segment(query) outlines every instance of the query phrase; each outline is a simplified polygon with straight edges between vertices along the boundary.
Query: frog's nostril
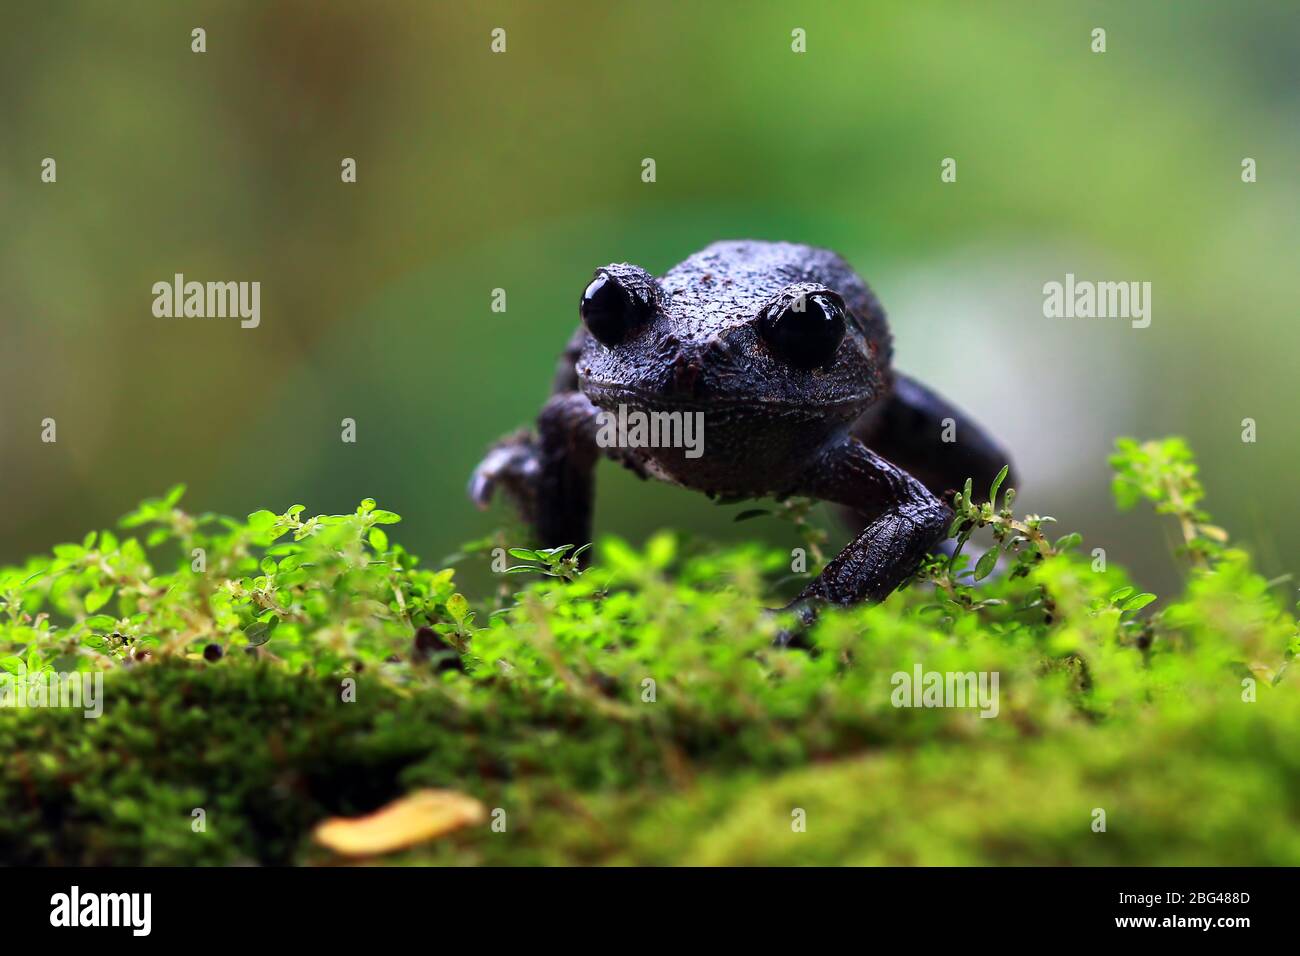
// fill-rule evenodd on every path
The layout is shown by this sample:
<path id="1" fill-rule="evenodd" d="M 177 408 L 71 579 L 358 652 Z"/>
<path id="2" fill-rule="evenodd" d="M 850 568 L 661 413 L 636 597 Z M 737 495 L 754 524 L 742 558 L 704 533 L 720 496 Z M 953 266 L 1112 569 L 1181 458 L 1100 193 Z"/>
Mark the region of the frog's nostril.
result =
<path id="1" fill-rule="evenodd" d="M 683 352 L 678 352 L 670 367 L 670 381 L 671 389 L 675 394 L 687 396 L 694 395 L 701 369 L 697 360 Z"/>

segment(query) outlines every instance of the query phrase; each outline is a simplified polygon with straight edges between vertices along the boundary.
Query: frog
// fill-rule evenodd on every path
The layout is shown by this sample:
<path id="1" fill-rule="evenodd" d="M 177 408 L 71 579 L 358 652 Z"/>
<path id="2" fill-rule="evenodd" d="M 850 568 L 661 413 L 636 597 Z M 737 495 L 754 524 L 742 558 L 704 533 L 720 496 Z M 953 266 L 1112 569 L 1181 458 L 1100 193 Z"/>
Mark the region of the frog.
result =
<path id="1" fill-rule="evenodd" d="M 950 496 L 970 479 L 973 487 L 988 488 L 1003 467 L 1012 468 L 1008 454 L 979 424 L 933 390 L 893 367 L 893 340 L 884 310 L 868 284 L 834 251 L 803 244 L 757 240 L 726 240 L 709 245 L 658 277 L 627 261 L 597 268 L 579 298 L 579 323 L 558 360 L 551 391 L 532 428 L 518 429 L 491 446 L 469 480 L 468 497 L 485 509 L 499 489 L 512 501 L 542 548 L 577 547 L 591 542 L 596 463 L 607 457 L 646 479 L 667 481 L 725 503 L 753 499 L 811 498 L 837 507 L 853 537 L 786 606 L 806 629 L 824 607 L 879 603 L 913 576 L 928 554 L 935 553 L 954 519 Z M 695 415 L 701 426 L 699 448 L 608 440 L 611 415 Z M 781 643 L 805 631 L 782 630 Z"/>

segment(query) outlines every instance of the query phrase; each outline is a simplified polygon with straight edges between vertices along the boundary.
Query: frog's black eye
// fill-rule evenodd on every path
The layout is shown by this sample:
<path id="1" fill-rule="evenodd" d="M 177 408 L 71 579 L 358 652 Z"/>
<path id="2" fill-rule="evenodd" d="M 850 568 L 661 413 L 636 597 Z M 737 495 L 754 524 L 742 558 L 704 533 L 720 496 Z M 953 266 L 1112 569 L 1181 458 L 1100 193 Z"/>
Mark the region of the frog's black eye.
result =
<path id="1" fill-rule="evenodd" d="M 646 317 L 650 310 L 648 305 L 615 277 L 605 272 L 600 272 L 584 290 L 580 304 L 581 318 L 590 333 L 605 346 L 612 347 L 623 341 Z"/>
<path id="2" fill-rule="evenodd" d="M 820 291 L 800 295 L 777 303 L 766 311 L 760 321 L 760 331 L 767 344 L 785 361 L 799 368 L 810 369 L 825 365 L 834 355 L 846 332 L 844 305 L 837 294 Z"/>

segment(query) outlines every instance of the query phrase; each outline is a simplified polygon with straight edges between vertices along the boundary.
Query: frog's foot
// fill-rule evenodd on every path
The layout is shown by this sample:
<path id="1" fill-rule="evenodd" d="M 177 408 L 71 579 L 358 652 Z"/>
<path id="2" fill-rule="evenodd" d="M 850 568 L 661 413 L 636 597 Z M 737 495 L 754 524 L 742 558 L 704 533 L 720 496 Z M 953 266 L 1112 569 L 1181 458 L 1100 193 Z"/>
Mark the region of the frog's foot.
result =
<path id="1" fill-rule="evenodd" d="M 591 542 L 591 514 L 594 495 L 594 469 L 600 449 L 597 443 L 596 409 L 582 393 L 569 392 L 552 395 L 538 416 L 536 433 L 523 429 L 498 441 L 472 474 L 468 489 L 470 499 L 485 508 L 499 485 L 513 501 L 525 523 L 531 526 L 533 539 L 545 549 Z"/>
<path id="2" fill-rule="evenodd" d="M 815 649 L 808 634 L 818 618 L 821 602 L 814 598 L 800 597 L 781 608 L 767 609 L 766 613 L 773 615 L 794 614 L 794 621 L 781 627 L 773 643 L 774 647 L 811 651 Z"/>
<path id="3" fill-rule="evenodd" d="M 540 473 L 540 458 L 535 436 L 527 429 L 521 429 L 496 443 L 473 472 L 468 487 L 469 498 L 481 509 L 486 509 L 499 485 L 515 504 L 526 521 L 531 521 L 536 512 L 537 485 Z"/>

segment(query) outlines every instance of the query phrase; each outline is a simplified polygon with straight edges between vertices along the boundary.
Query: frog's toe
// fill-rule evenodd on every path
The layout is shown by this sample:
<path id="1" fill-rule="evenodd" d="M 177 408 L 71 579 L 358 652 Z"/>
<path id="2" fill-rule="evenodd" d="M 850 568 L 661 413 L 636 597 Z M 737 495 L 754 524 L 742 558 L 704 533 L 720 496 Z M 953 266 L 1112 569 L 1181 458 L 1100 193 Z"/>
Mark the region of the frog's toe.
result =
<path id="1" fill-rule="evenodd" d="M 808 634 L 818 618 L 818 605 L 816 601 L 806 598 L 800 598 L 781 608 L 766 610 L 771 615 L 792 613 L 796 616 L 794 622 L 781 628 L 773 642 L 775 647 L 811 651 L 814 646 Z"/>
<path id="2" fill-rule="evenodd" d="M 470 499 L 481 509 L 488 506 L 498 486 L 502 486 L 510 496 L 520 503 L 525 503 L 533 497 L 532 492 L 539 470 L 536 448 L 530 436 L 522 434 L 509 437 L 493 447 L 473 472 L 467 489 Z"/>

